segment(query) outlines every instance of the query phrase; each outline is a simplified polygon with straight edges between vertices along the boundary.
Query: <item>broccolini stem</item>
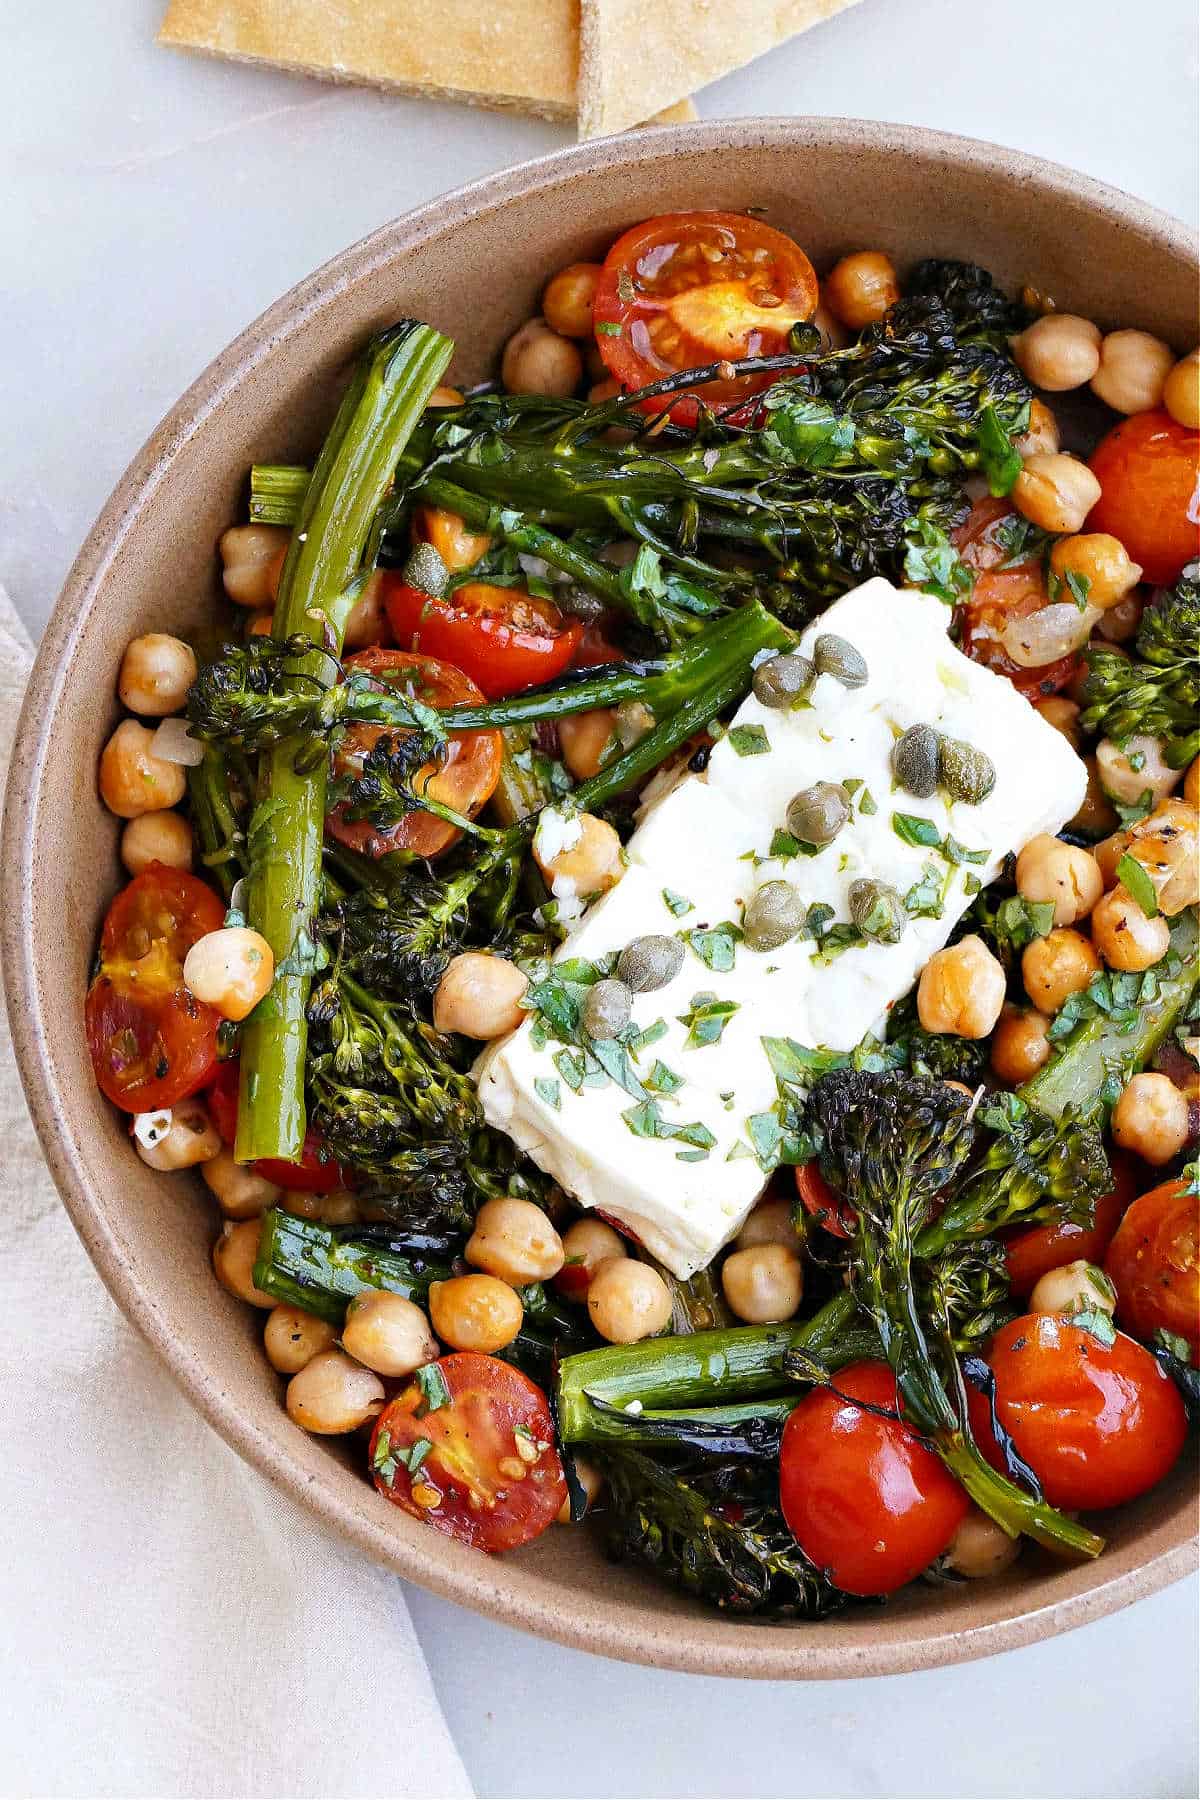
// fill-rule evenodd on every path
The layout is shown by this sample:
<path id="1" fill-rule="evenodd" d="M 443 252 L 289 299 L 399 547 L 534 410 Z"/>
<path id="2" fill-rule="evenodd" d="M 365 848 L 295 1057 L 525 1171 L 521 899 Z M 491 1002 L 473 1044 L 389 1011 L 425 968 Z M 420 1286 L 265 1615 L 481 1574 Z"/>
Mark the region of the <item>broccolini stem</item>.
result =
<path id="1" fill-rule="evenodd" d="M 262 759 L 259 800 L 250 825 L 250 922 L 270 943 L 276 964 L 275 983 L 243 1027 L 236 1155 L 241 1162 L 262 1157 L 298 1160 L 305 1132 L 304 1073 L 307 1032 L 305 1011 L 312 968 L 305 952 L 319 893 L 327 772 L 326 761 L 300 775 L 295 762 L 309 741 L 303 737 L 282 740 Z M 360 564 L 378 507 L 391 481 L 397 460 L 454 350 L 449 340 L 426 326 L 406 321 L 376 336 L 365 352 L 316 465 L 283 568 L 274 617 L 274 636 L 282 642 L 298 633 L 327 638 L 337 652 L 353 598 L 346 592 Z M 317 651 L 297 663 L 297 671 L 329 683 L 331 659 Z"/>
<path id="2" fill-rule="evenodd" d="M 188 769 L 188 790 L 191 813 L 200 849 L 200 861 L 220 887 L 226 901 L 230 900 L 236 880 L 244 873 L 244 842 L 230 796 L 227 769 L 222 753 L 213 746 L 207 746 L 202 763 Z"/>
<path id="3" fill-rule="evenodd" d="M 294 526 L 300 516 L 306 491 L 311 479 L 311 471 L 303 465 L 253 465 L 251 472 L 249 518 L 251 523 L 281 526 Z"/>
<path id="4" fill-rule="evenodd" d="M 330 1322 L 341 1324 L 349 1300 L 365 1287 L 383 1288 L 424 1304 L 430 1282 L 450 1276 L 450 1268 L 340 1237 L 327 1227 L 294 1216 L 281 1210 L 271 1209 L 264 1213 L 254 1274 L 255 1284 L 277 1299 Z"/>

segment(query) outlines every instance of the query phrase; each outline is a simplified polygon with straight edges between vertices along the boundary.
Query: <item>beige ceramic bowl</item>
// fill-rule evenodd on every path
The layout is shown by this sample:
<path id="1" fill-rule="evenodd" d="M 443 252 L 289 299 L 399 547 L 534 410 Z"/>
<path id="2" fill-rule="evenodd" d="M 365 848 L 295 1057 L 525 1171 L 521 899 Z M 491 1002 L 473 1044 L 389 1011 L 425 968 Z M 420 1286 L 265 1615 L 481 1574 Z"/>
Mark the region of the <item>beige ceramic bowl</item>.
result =
<path id="1" fill-rule="evenodd" d="M 914 1589 L 890 1605 L 815 1627 L 739 1624 L 665 1590 L 636 1568 L 607 1566 L 586 1532 L 555 1529 L 523 1554 L 488 1560 L 419 1525 L 377 1496 L 365 1477 L 361 1441 L 340 1450 L 293 1427 L 260 1347 L 261 1315 L 239 1306 L 214 1283 L 208 1261 L 214 1216 L 198 1180 L 154 1175 L 132 1153 L 120 1119 L 94 1089 L 81 1026 L 82 1003 L 99 920 L 119 881 L 116 824 L 97 801 L 93 771 L 118 712 L 113 685 L 122 648 L 136 633 L 159 628 L 187 634 L 209 619 L 217 599 L 214 541 L 242 504 L 247 467 L 255 460 L 302 460 L 318 445 L 349 359 L 372 328 L 405 314 L 435 322 L 459 343 L 453 379 L 477 380 L 493 367 L 497 346 L 536 308 L 541 283 L 561 263 L 599 255 L 622 228 L 650 214 L 695 207 L 758 208 L 805 246 L 819 270 L 850 249 L 879 245 L 901 263 L 926 254 L 976 259 L 1009 285 L 1027 281 L 1104 325 L 1140 325 L 1189 350 L 1196 336 L 1194 248 L 1179 225 L 1138 202 L 1058 168 L 978 143 L 883 125 L 817 119 L 723 123 L 645 132 L 568 151 L 489 179 L 425 206 L 346 252 L 287 295 L 219 358 L 169 415 L 127 472 L 82 549 L 45 635 L 19 733 L 9 787 L 3 899 L 9 1002 L 22 1077 L 45 1152 L 71 1216 L 110 1291 L 212 1425 L 267 1477 L 395 1571 L 496 1619 L 599 1653 L 695 1672 L 778 1678 L 877 1674 L 951 1662 L 1020 1645 L 1116 1609 L 1182 1575 L 1193 1561 L 1194 1498 L 1189 1470 L 1111 1520 L 1109 1549 L 1095 1566 L 1058 1567 L 1029 1554 L 1008 1578 L 956 1589 Z"/>

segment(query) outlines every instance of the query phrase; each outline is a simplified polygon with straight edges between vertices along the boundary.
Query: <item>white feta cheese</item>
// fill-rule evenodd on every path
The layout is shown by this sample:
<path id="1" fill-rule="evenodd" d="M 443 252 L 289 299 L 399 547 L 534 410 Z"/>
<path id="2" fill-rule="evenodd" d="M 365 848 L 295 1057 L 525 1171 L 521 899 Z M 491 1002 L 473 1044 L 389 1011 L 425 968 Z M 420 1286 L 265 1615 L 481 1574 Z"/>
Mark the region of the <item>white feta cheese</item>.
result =
<path id="1" fill-rule="evenodd" d="M 579 816 L 565 813 L 560 808 L 548 807 L 541 812 L 533 841 L 533 849 L 540 863 L 548 866 L 563 852 L 574 848 L 582 838 L 583 826 Z"/>

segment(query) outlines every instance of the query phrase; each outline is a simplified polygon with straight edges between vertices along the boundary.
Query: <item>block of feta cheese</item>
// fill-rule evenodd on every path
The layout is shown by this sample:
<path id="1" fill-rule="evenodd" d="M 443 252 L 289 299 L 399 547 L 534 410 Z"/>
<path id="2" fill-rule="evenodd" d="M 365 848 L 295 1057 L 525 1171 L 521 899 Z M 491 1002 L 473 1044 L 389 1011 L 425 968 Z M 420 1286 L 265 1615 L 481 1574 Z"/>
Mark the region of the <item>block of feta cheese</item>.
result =
<path id="1" fill-rule="evenodd" d="M 807 654 L 823 632 L 846 638 L 867 661 L 868 680 L 856 689 L 821 674 L 801 708 L 779 713 L 746 698 L 701 776 L 687 775 L 646 810 L 628 845 L 629 866 L 620 884 L 588 910 L 557 958 L 602 960 L 645 932 L 681 935 L 686 946 L 683 965 L 668 987 L 634 999 L 632 1025 L 655 1036 L 631 1064 L 634 1082 L 652 1079 L 650 1119 L 661 1120 L 662 1136 L 648 1135 L 638 1095 L 608 1079 L 570 1088 L 555 1061 L 565 1047 L 533 1019 L 488 1049 L 476 1067 L 481 1101 L 488 1122 L 505 1131 L 583 1206 L 599 1208 L 624 1226 L 681 1278 L 704 1266 L 737 1231 L 765 1183 L 749 1147 L 746 1120 L 771 1108 L 777 1091 L 762 1039 L 787 1036 L 811 1047 L 846 1051 L 885 1026 L 888 1011 L 912 986 L 981 886 L 995 877 L 1005 858 L 1039 832 L 1056 830 L 1079 809 L 1087 772 L 1067 742 L 1002 678 L 964 657 L 948 639 L 949 611 L 937 599 L 874 579 L 835 603 L 800 639 Z M 919 722 L 986 752 L 997 770 L 994 788 L 978 805 L 952 800 L 942 789 L 923 801 L 896 789 L 890 758 L 898 735 Z M 752 951 L 736 930 L 757 887 L 786 879 L 817 912 L 812 931 L 768 952 Z M 787 809 L 795 794 L 819 780 L 842 784 L 850 794 L 851 816 L 833 842 L 815 854 L 788 854 Z M 888 882 L 905 899 L 908 921 L 899 943 L 841 942 L 852 881 L 869 876 Z M 720 1035 L 696 1031 L 697 1008 L 714 1004 L 722 1011 Z M 702 1124 L 713 1143 L 702 1150 L 671 1133 L 679 1125 Z"/>

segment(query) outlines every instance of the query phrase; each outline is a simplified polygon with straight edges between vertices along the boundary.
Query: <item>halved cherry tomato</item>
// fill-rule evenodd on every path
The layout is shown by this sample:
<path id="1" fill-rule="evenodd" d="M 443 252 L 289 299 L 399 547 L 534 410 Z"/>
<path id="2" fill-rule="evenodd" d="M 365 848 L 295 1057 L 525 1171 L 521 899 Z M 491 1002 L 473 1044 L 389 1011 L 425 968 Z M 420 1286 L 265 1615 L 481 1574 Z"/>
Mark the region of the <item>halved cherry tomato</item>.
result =
<path id="1" fill-rule="evenodd" d="M 1068 1316 L 1029 1314 L 1008 1323 L 993 1338 L 986 1360 L 995 1375 L 995 1402 L 998 1421 L 1040 1481 L 1047 1500 L 1058 1508 L 1089 1511 L 1119 1505 L 1147 1491 L 1168 1473 L 1183 1447 L 1187 1430 L 1186 1415 L 1177 1388 L 1146 1349 L 1120 1331 L 1110 1345 Z M 982 1453 L 1001 1470 L 1004 1457 L 992 1431 L 987 1399 L 974 1390 L 969 1396 L 972 1427 Z"/>
<path id="2" fill-rule="evenodd" d="M 414 788 L 465 816 L 474 818 L 495 789 L 502 761 L 502 736 L 499 731 L 483 730 L 452 734 L 441 761 L 427 765 L 414 778 Z M 400 689 L 403 693 L 439 709 L 484 698 L 476 684 L 455 667 L 432 657 L 375 646 L 346 658 L 343 666 L 351 672 L 361 671 Z M 327 834 L 348 847 L 372 858 L 399 851 L 411 857 L 434 857 L 449 847 L 461 835 L 457 828 L 430 813 L 417 810 L 381 830 L 366 820 L 348 821 L 343 804 L 333 808 L 326 819 Z M 358 723 L 348 728 L 334 758 L 335 773 L 346 774 L 382 737 L 399 735 L 383 727 Z"/>
<path id="3" fill-rule="evenodd" d="M 965 1493 L 929 1447 L 897 1417 L 883 1417 L 855 1403 L 859 1400 L 894 1413 L 898 1406 L 897 1384 L 890 1367 L 882 1361 L 864 1361 L 843 1368 L 835 1378 L 837 1393 L 821 1388 L 807 1394 L 789 1416 L 782 1438 L 780 1469 L 780 1501 L 786 1522 L 806 1555 L 844 1591 L 862 1596 L 891 1593 L 916 1577 L 944 1551 L 970 1505 Z"/>
<path id="4" fill-rule="evenodd" d="M 1031 556 L 1006 568 L 1009 553 L 1002 542 L 1005 528 L 1021 521 L 1012 507 L 1003 499 L 985 498 L 977 502 L 953 537 L 963 561 L 975 572 L 975 584 L 963 607 L 961 619 L 961 646 L 966 655 L 1004 676 L 1031 702 L 1058 692 L 1070 682 L 1081 664 L 1078 655 L 1065 656 L 1039 668 L 1024 668 L 1011 659 L 1004 648 L 1001 633 L 1006 621 L 1034 613 L 1050 603 L 1040 556 Z"/>
<path id="5" fill-rule="evenodd" d="M 85 1008 L 86 1034 L 98 1085 L 109 1100 L 130 1113 L 169 1108 L 204 1085 L 216 1065 L 220 1014 L 196 999 L 183 985 L 183 961 L 197 939 L 222 927 L 225 909 L 219 897 L 200 879 L 155 862 L 128 883 L 111 904 L 100 939 L 100 969 L 89 987 Z"/>
<path id="6" fill-rule="evenodd" d="M 829 1186 L 816 1161 L 795 1167 L 795 1183 L 802 1203 L 807 1213 L 830 1234 L 841 1239 L 849 1239 L 855 1228 L 855 1213 L 848 1201 Z"/>
<path id="7" fill-rule="evenodd" d="M 1092 1226 L 1063 1222 L 1017 1228 L 1004 1238 L 1006 1266 L 1013 1294 L 1026 1298 L 1041 1277 L 1050 1270 L 1079 1259 L 1101 1263 L 1125 1211 L 1133 1199 L 1138 1180 L 1132 1159 L 1118 1151 L 1110 1154 L 1113 1182 L 1113 1191 L 1096 1199 Z"/>
<path id="8" fill-rule="evenodd" d="M 318 1133 L 310 1130 L 306 1133 L 301 1160 L 295 1163 L 274 1159 L 258 1159 L 248 1166 L 265 1179 L 289 1191 L 325 1193 L 353 1185 L 353 1175 L 336 1162 L 323 1155 L 323 1141 Z M 238 1112 L 239 1065 L 236 1059 L 222 1063 L 205 1097 L 212 1120 L 225 1144 L 232 1146 L 236 1140 Z"/>
<path id="9" fill-rule="evenodd" d="M 628 230 L 609 250 L 597 288 L 593 313 L 598 347 L 607 368 L 626 389 L 638 389 L 676 373 L 720 361 L 776 355 L 786 349 L 791 325 L 810 318 L 817 304 L 818 284 L 812 265 L 799 246 L 779 231 L 739 213 L 697 211 L 656 217 Z M 697 391 L 712 406 L 729 405 L 768 386 L 775 377 L 768 375 L 707 383 Z M 664 396 L 642 403 L 648 412 L 669 410 L 676 424 L 693 424 L 698 416 L 696 398 Z"/>
<path id="10" fill-rule="evenodd" d="M 1174 582 L 1186 564 L 1200 555 L 1200 432 L 1178 424 L 1164 409 L 1129 416 L 1107 434 L 1090 457 L 1090 466 L 1101 485 L 1101 496 L 1088 516 L 1084 529 L 1089 532 L 1106 532 L 1118 538 L 1133 561 L 1141 564 L 1146 581 L 1162 585 Z"/>
<path id="11" fill-rule="evenodd" d="M 1160 1185 L 1132 1202 L 1110 1245 L 1104 1265 L 1117 1290 L 1117 1318 L 1126 1329 L 1146 1341 L 1161 1329 L 1185 1338 L 1191 1347 L 1192 1360 L 1200 1365 L 1200 1198 L 1181 1178 Z"/>
<path id="12" fill-rule="evenodd" d="M 625 654 L 607 639 L 602 622 L 586 624 L 572 657 L 572 667 L 592 667 L 626 660 Z"/>
<path id="13" fill-rule="evenodd" d="M 554 1520 L 567 1494 L 548 1404 L 541 1390 L 521 1372 L 496 1357 L 461 1351 L 441 1358 L 437 1364 L 450 1395 L 449 1403 L 429 1411 L 421 1385 L 412 1381 L 381 1411 L 372 1434 L 370 1460 L 376 1487 L 392 1502 L 441 1531 L 473 1547 L 495 1552 L 516 1548 L 537 1538 Z M 417 1460 L 416 1446 L 429 1446 Z M 418 1460 L 411 1474 L 407 1461 Z"/>
<path id="14" fill-rule="evenodd" d="M 488 698 L 499 698 L 554 679 L 569 665 L 583 636 L 583 623 L 565 616 L 551 600 L 532 596 L 522 589 L 467 582 L 444 599 L 433 598 L 389 572 L 383 575 L 384 601 L 392 630 L 399 644 L 450 663 L 470 678 Z"/>

